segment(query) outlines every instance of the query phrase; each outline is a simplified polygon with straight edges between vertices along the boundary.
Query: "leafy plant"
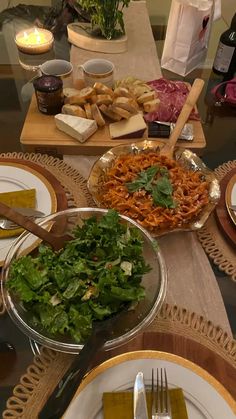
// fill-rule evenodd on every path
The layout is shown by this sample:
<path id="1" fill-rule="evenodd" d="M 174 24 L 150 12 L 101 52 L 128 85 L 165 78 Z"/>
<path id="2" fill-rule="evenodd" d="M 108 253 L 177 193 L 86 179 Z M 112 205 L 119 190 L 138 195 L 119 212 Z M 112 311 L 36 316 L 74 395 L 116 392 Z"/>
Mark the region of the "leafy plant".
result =
<path id="1" fill-rule="evenodd" d="M 123 11 L 124 7 L 128 7 L 130 0 L 76 0 L 78 5 L 80 5 L 83 9 L 89 13 L 92 27 L 92 29 L 100 28 L 99 29 L 102 36 L 108 39 L 113 39 L 125 33 L 124 23 L 123 16 Z"/>

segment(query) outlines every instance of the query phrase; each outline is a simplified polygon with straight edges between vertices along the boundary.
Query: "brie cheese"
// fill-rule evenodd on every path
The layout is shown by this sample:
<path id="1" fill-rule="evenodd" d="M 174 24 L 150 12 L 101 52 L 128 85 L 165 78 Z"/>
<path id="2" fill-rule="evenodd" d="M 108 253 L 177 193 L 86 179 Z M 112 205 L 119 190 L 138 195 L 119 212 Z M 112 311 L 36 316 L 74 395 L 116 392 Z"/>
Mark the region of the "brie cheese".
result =
<path id="1" fill-rule="evenodd" d="M 83 118 L 76 116 L 69 115 L 63 114 L 58 114 L 56 115 L 55 116 L 55 121 L 57 128 L 74 138 L 78 140 L 78 141 L 82 143 L 86 141 L 98 128 L 96 121 Z"/>
<path id="2" fill-rule="evenodd" d="M 122 120 L 118 122 L 111 123 L 109 126 L 110 134 L 111 138 L 115 138 L 119 139 L 126 138 L 138 138 L 142 137 L 147 127 L 142 115 L 138 114 L 131 116 L 130 118 L 126 120 Z"/>

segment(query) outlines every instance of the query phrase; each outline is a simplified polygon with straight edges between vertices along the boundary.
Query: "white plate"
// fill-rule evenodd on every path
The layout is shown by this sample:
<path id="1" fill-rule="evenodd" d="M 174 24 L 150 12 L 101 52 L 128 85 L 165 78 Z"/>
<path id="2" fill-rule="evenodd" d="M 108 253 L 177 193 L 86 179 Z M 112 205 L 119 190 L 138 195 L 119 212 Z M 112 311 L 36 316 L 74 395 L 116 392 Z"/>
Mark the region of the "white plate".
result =
<path id="1" fill-rule="evenodd" d="M 25 165 L 18 163 L 6 163 L 0 162 L 0 193 L 24 190 L 29 189 L 36 189 L 36 204 L 35 209 L 42 211 L 45 215 L 49 215 L 57 210 L 57 201 L 56 194 L 52 186 L 45 177 L 34 169 Z M 16 237 L 6 238 L 0 239 L 0 266 L 2 265 L 7 254 L 11 246 L 17 238 Z"/>
<path id="2" fill-rule="evenodd" d="M 155 351 L 137 351 L 123 354 L 107 361 L 97 367 L 88 374 L 80 386 L 74 398 L 62 419 L 103 419 L 102 406 L 102 396 L 104 392 L 132 390 L 135 377 L 139 371 L 143 371 L 145 379 L 145 384 L 151 385 L 151 372 L 152 368 L 163 367 L 167 368 L 169 387 L 181 387 L 184 393 L 189 419 L 235 419 L 236 407 L 236 403 L 224 387 L 213 377 L 204 370 L 195 364 L 185 359 L 175 355 L 167 353 Z"/>
<path id="3" fill-rule="evenodd" d="M 234 224 L 236 225 L 236 211 L 232 210 L 229 206 L 236 205 L 236 175 L 234 175 L 230 180 L 227 185 L 225 195 L 226 206 L 229 214 Z"/>

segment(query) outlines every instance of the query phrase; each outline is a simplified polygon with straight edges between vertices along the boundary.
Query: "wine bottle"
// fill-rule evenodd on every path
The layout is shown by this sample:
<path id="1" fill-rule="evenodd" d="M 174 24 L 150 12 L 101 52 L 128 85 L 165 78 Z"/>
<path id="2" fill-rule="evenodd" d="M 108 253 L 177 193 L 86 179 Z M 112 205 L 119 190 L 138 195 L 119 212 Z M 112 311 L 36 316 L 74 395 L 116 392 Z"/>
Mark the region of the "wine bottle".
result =
<path id="1" fill-rule="evenodd" d="M 230 28 L 221 34 L 218 47 L 215 58 L 213 66 L 213 71 L 217 74 L 223 75 L 225 80 L 228 80 L 234 77 L 234 73 L 236 72 L 236 14 L 235 12 L 231 23 Z"/>

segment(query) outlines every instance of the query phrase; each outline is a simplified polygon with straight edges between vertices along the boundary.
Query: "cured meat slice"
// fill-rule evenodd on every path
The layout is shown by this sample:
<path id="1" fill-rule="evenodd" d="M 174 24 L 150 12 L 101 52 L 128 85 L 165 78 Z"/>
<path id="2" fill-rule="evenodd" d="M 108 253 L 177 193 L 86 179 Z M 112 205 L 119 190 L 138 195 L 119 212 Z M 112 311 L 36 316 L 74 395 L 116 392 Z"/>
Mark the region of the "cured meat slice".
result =
<path id="1" fill-rule="evenodd" d="M 159 105 L 156 111 L 148 113 L 144 116 L 145 120 L 150 122 L 156 120 L 164 122 L 176 122 L 177 119 L 185 102 L 187 96 L 189 92 L 187 85 L 181 81 L 171 81 L 164 78 L 159 78 L 161 79 L 154 80 L 147 83 L 157 92 L 157 96 L 160 101 Z M 193 109 L 190 115 L 189 119 L 194 120 L 199 120 L 199 114 Z"/>

